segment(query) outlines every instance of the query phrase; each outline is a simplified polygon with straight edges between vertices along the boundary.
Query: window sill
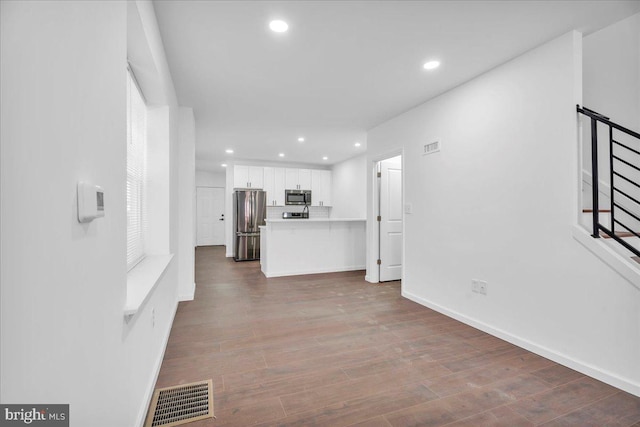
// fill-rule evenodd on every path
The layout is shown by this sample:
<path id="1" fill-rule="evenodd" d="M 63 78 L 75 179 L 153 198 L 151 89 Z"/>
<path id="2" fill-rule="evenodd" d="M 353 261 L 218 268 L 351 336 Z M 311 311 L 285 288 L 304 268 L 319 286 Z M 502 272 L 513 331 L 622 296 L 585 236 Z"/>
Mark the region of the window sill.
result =
<path id="1" fill-rule="evenodd" d="M 144 259 L 131 270 L 127 273 L 127 292 L 126 301 L 124 309 L 124 317 L 128 320 L 136 314 L 149 298 L 173 257 L 173 253 L 166 255 L 160 255 L 148 256 Z"/>

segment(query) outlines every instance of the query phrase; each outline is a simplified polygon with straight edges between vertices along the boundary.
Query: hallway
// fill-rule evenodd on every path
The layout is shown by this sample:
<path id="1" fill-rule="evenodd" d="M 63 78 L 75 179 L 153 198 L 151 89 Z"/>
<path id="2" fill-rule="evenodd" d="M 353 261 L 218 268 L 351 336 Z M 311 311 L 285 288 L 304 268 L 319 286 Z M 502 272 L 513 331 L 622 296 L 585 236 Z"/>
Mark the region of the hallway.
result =
<path id="1" fill-rule="evenodd" d="M 263 276 L 257 262 L 236 263 L 224 255 L 224 246 L 198 248 L 196 252 L 196 299 L 179 304 L 156 388 L 213 378 L 215 419 L 186 424 L 194 427 L 267 425 L 300 426 L 528 426 L 532 425 L 563 426 L 640 426 L 640 399 L 505 342 L 401 297 L 399 281 L 376 285 L 365 282 L 363 271 L 267 279 Z"/>

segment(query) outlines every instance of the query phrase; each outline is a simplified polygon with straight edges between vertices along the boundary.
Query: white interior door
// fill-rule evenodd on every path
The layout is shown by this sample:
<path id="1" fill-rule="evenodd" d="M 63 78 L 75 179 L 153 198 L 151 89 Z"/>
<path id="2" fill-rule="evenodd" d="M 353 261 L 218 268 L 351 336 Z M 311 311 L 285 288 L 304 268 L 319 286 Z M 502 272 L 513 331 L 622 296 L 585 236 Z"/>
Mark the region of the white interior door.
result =
<path id="1" fill-rule="evenodd" d="M 225 240 L 224 229 L 225 219 L 224 215 L 225 209 L 224 188 L 206 187 L 197 187 L 197 246 L 220 245 L 224 245 Z"/>
<path id="2" fill-rule="evenodd" d="M 380 162 L 380 252 L 379 259 L 380 269 L 379 273 L 380 281 L 400 280 L 402 271 L 402 216 L 403 212 L 402 205 L 402 168 L 401 157 L 397 156 Z"/>

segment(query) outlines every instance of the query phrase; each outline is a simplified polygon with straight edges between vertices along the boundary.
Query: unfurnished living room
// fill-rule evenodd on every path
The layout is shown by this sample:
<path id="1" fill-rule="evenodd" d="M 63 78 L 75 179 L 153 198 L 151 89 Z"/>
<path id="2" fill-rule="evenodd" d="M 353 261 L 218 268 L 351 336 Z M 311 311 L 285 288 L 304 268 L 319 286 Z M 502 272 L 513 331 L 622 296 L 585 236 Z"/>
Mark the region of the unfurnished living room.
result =
<path id="1" fill-rule="evenodd" d="M 0 0 L 0 425 L 99 427 L 194 426 L 605 426 L 640 427 L 640 0 L 482 1 Z"/>

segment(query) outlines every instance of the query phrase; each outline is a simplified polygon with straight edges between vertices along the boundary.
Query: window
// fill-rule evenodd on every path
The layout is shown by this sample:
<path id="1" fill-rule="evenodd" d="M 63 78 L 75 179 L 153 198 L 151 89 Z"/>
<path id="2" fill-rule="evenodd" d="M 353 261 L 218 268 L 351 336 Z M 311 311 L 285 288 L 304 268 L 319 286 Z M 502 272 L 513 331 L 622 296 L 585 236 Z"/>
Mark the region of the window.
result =
<path id="1" fill-rule="evenodd" d="M 146 182 L 146 144 L 147 110 L 144 100 L 130 71 L 127 74 L 127 188 L 127 269 L 129 270 L 144 258 L 145 254 L 146 210 L 145 200 Z"/>

